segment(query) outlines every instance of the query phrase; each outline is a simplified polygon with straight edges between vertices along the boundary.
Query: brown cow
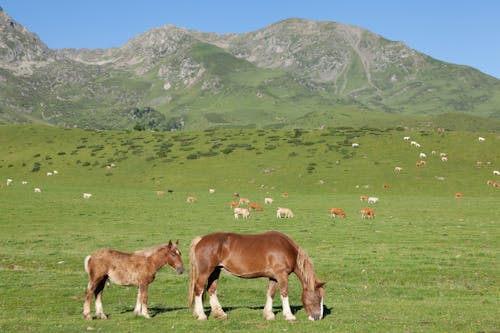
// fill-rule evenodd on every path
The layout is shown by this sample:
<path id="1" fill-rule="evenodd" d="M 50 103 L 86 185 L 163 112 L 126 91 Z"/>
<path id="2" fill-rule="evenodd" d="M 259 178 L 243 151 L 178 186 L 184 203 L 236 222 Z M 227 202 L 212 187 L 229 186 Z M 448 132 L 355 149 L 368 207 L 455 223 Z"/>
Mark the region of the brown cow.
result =
<path id="1" fill-rule="evenodd" d="M 363 208 L 360 210 L 361 216 L 361 218 L 364 219 L 367 217 L 371 219 L 374 219 L 375 217 L 375 215 L 374 211 L 370 208 Z"/>
<path id="2" fill-rule="evenodd" d="M 262 205 L 261 207 L 258 203 L 251 203 L 247 206 L 251 209 L 259 211 L 263 211 Z"/>
<path id="3" fill-rule="evenodd" d="M 339 208 L 331 208 L 330 211 L 330 217 L 335 218 L 337 216 L 341 216 L 339 217 L 345 218 L 346 216 L 345 212 L 341 209 Z"/>

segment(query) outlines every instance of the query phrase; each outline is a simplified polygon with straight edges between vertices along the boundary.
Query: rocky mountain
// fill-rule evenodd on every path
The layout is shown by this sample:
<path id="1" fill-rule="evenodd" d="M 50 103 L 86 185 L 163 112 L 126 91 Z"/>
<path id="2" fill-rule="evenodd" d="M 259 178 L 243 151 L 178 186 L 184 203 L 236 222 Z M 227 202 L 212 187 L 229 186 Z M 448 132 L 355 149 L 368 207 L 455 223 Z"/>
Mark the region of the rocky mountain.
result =
<path id="1" fill-rule="evenodd" d="M 476 127 L 500 123 L 500 81 L 471 68 L 438 61 L 408 47 L 402 42 L 391 41 L 361 28 L 333 22 L 319 22 L 301 19 L 287 19 L 251 33 L 222 35 L 189 30 L 169 25 L 152 29 L 132 38 L 121 47 L 108 49 L 73 49 L 51 50 L 36 36 L 0 10 L 0 122 L 38 122 L 58 125 L 98 128 L 177 129 L 225 127 L 350 126 L 401 126 L 428 123 L 432 126 L 453 127 L 452 115 L 473 119 Z"/>

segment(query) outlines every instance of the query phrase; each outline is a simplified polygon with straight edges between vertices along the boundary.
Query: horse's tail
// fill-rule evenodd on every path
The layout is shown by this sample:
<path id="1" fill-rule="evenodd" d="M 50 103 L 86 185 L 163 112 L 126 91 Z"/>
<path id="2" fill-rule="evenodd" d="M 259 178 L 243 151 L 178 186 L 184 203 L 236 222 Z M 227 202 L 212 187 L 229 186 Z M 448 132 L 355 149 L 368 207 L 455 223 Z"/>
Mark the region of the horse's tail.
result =
<path id="1" fill-rule="evenodd" d="M 86 256 L 86 257 L 84 261 L 84 267 L 87 274 L 89 274 L 89 262 L 91 258 L 91 255 L 90 255 Z"/>
<path id="2" fill-rule="evenodd" d="M 190 276 L 189 299 L 189 306 L 190 308 L 193 304 L 195 295 L 195 291 L 196 281 L 198 280 L 199 272 L 198 261 L 196 260 L 195 251 L 196 246 L 202 238 L 199 236 L 192 240 L 190 247 L 189 258 L 190 256 Z"/>

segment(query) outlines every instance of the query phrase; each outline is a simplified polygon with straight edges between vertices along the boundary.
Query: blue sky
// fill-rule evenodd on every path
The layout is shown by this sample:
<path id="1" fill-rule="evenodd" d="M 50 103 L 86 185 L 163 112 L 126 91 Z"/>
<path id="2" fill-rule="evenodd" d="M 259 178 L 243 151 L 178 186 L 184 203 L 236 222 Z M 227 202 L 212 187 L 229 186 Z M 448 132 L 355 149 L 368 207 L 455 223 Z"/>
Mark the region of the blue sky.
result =
<path id="1" fill-rule="evenodd" d="M 249 1 L 231 0 L 0 0 L 0 6 L 15 20 L 36 34 L 51 48 L 104 48 L 121 46 L 129 39 L 152 28 L 168 24 L 205 32 L 227 33 L 232 32 L 240 33 L 258 30 L 278 21 L 288 18 L 303 18 L 321 21 L 334 21 L 362 27 L 392 40 L 404 41 L 408 46 L 442 61 L 471 66 L 500 79 L 500 1 L 492 0 L 312 0 L 305 1 L 287 0 L 253 0 Z"/>

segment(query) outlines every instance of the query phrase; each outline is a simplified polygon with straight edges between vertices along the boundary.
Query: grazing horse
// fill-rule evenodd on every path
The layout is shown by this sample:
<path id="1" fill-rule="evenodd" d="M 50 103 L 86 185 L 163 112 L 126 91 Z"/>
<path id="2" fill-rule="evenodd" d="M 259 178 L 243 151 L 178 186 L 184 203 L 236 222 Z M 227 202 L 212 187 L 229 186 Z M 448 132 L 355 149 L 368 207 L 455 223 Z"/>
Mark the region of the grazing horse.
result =
<path id="1" fill-rule="evenodd" d="M 110 249 L 102 249 L 86 257 L 84 262 L 85 270 L 89 276 L 89 281 L 86 291 L 86 296 L 83 307 L 83 314 L 85 319 L 92 320 L 90 306 L 92 295 L 95 295 L 95 301 L 96 317 L 100 319 L 108 319 L 103 311 L 102 300 L 102 293 L 108 279 L 117 284 L 127 286 L 134 285 L 139 287 L 136 305 L 134 311 L 135 314 L 150 318 L 147 307 L 148 289 L 148 285 L 154 281 L 156 272 L 162 267 L 167 264 L 176 270 L 178 274 L 182 274 L 184 270 L 184 266 L 178 246 L 178 240 L 174 245 L 170 240 L 169 243 L 142 250 L 137 251 L 133 253 L 125 253 Z"/>
<path id="2" fill-rule="evenodd" d="M 363 208 L 360 210 L 361 216 L 361 218 L 364 219 L 367 217 L 371 219 L 374 219 L 375 217 L 375 212 L 370 208 Z"/>
<path id="3" fill-rule="evenodd" d="M 284 234 L 276 231 L 271 231 L 260 234 L 214 233 L 193 239 L 190 249 L 190 272 L 189 305 L 194 307 L 193 315 L 199 320 L 206 320 L 208 316 L 204 313 L 202 296 L 205 288 L 210 297 L 211 313 L 214 317 L 223 319 L 227 316 L 217 298 L 217 286 L 220 273 L 223 268 L 235 276 L 246 278 L 252 278 L 265 277 L 269 279 L 267 298 L 263 312 L 265 320 L 275 320 L 272 304 L 274 295 L 279 285 L 284 318 L 290 322 L 296 319 L 291 310 L 288 297 L 288 276 L 293 272 L 297 275 L 303 287 L 302 302 L 310 320 L 320 320 L 323 316 L 324 282 L 320 282 L 315 273 L 311 259 L 294 241 Z"/>

